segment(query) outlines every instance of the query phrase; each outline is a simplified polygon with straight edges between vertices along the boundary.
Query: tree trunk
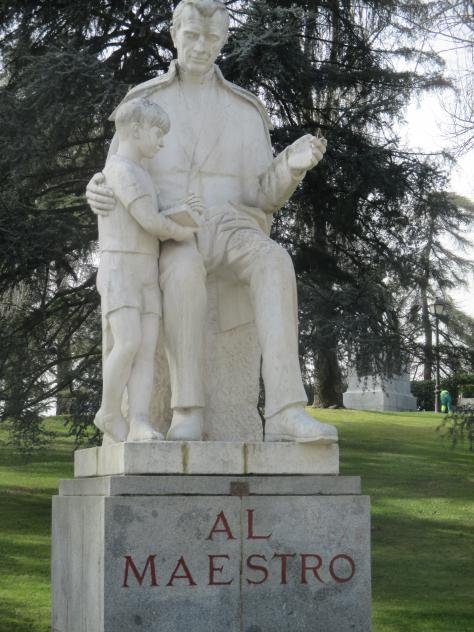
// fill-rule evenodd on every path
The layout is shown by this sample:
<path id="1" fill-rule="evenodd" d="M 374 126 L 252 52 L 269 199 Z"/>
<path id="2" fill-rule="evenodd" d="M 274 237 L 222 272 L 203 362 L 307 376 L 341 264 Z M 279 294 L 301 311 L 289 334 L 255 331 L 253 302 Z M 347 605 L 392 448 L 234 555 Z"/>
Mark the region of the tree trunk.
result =
<path id="1" fill-rule="evenodd" d="M 319 406 L 326 408 L 333 405 L 342 406 L 343 402 L 342 393 L 343 389 L 342 384 L 342 377 L 337 356 L 336 349 L 326 349 L 324 350 L 318 350 L 316 354 L 316 375 L 314 401 L 319 402 Z"/>
<path id="2" fill-rule="evenodd" d="M 433 335 L 429 312 L 428 305 L 427 289 L 426 287 L 421 290 L 422 314 L 422 324 L 424 336 L 424 359 L 423 380 L 432 380 L 433 364 Z"/>

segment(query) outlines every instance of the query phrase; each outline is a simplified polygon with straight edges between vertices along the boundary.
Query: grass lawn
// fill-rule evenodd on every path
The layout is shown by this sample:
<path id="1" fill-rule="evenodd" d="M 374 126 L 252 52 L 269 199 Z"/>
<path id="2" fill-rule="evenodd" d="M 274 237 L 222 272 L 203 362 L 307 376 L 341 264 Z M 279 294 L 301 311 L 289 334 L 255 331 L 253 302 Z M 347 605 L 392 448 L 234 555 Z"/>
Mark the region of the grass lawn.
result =
<path id="1" fill-rule="evenodd" d="M 353 411 L 317 410 L 318 418 L 338 425 L 341 439 L 341 474 L 363 476 L 363 491 L 372 497 L 373 593 L 373 632 L 474 632 L 474 455 L 461 448 L 453 451 L 437 438 L 434 430 L 437 424 L 436 415 L 428 413 L 373 413 Z M 50 587 L 49 583 L 51 495 L 56 492 L 58 479 L 72 477 L 72 446 L 56 422 L 58 434 L 54 447 L 26 462 L 5 444 L 5 434 L 0 433 L 0 632 L 50 632 Z"/>

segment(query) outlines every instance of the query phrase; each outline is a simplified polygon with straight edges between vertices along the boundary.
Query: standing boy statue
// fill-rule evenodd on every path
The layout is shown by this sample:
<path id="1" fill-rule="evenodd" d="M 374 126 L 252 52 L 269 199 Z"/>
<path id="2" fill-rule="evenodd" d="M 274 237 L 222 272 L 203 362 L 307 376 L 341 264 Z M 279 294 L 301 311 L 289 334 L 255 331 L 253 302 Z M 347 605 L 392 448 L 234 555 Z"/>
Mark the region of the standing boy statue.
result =
<path id="1" fill-rule="evenodd" d="M 149 411 L 152 392 L 155 353 L 161 313 L 161 304 L 158 276 L 159 239 L 183 241 L 193 238 L 196 228 L 183 227 L 159 213 L 156 189 L 150 175 L 140 163 L 145 159 L 152 159 L 163 146 L 163 136 L 168 132 L 170 125 L 168 114 L 157 104 L 142 97 L 125 102 L 117 111 L 115 121 L 118 138 L 117 153 L 109 159 L 104 169 L 105 182 L 115 197 L 114 211 L 107 216 L 99 216 L 99 237 L 100 261 L 97 279 L 97 285 L 101 298 L 103 333 L 103 389 L 101 406 L 95 417 L 95 425 L 103 431 L 107 442 L 162 440 L 163 436 L 152 428 L 149 417 Z M 194 209 L 199 212 L 201 208 L 199 201 L 192 196 L 176 209 L 168 209 L 167 214 L 174 212 L 192 214 Z M 129 424 L 122 414 L 122 402 L 125 388 L 128 394 Z"/>
<path id="2" fill-rule="evenodd" d="M 224 4 L 216 0 L 182 0 L 175 9 L 171 32 L 178 55 L 177 61 L 172 62 L 168 73 L 133 88 L 123 102 L 142 95 L 162 105 L 171 116 L 171 130 L 164 150 L 149 162 L 150 173 L 165 202 L 170 205 L 193 192 L 199 195 L 208 210 L 208 220 L 199 230 L 196 240 L 165 242 L 160 255 L 160 285 L 163 292 L 164 334 L 170 370 L 173 417 L 167 438 L 171 440 L 200 440 L 202 436 L 203 408 L 205 404 L 203 342 L 207 310 L 206 276 L 212 272 L 218 279 L 218 313 L 221 332 L 254 320 L 262 355 L 262 373 L 265 389 L 266 441 L 337 442 L 337 432 L 334 427 L 315 420 L 303 410 L 307 400 L 299 365 L 296 284 L 294 269 L 288 253 L 268 237 L 273 213 L 285 204 L 309 170 L 316 166 L 326 151 L 326 140 L 310 135 L 303 136 L 274 159 L 269 134 L 271 123 L 261 102 L 249 92 L 227 81 L 214 63 L 228 36 L 229 16 Z M 95 175 L 88 186 L 88 200 L 94 212 L 113 215 L 113 197 L 102 185 L 100 175 Z M 116 138 L 111 144 L 110 157 L 117 151 Z"/>

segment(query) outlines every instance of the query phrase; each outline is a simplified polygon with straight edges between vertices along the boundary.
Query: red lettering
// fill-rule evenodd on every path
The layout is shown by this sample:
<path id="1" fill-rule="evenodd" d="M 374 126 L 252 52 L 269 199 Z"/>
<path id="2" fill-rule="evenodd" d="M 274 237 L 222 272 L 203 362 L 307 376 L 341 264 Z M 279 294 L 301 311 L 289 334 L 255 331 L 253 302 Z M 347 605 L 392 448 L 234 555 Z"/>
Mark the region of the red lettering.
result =
<path id="1" fill-rule="evenodd" d="M 317 580 L 322 583 L 326 583 L 319 577 L 318 571 L 322 565 L 322 560 L 319 555 L 311 554 L 301 554 L 301 584 L 308 584 L 306 577 L 307 571 L 311 571 Z M 316 566 L 308 566 L 306 561 L 312 558 L 316 560 Z"/>
<path id="2" fill-rule="evenodd" d="M 235 539 L 232 533 L 227 520 L 223 511 L 218 514 L 218 515 L 209 535 L 206 539 L 209 540 L 213 540 L 213 533 L 227 533 L 227 539 L 230 540 Z M 222 528 L 217 528 L 220 523 L 222 523 Z"/>
<path id="3" fill-rule="evenodd" d="M 263 536 L 254 535 L 254 531 L 253 533 L 254 528 L 253 515 L 255 510 L 251 509 L 253 510 L 247 510 L 248 518 L 248 535 L 247 539 L 252 540 L 268 540 L 270 539 L 272 534 L 270 533 L 269 535 Z"/>
<path id="4" fill-rule="evenodd" d="M 142 586 L 148 567 L 150 568 L 151 583 L 150 584 L 151 587 L 156 587 L 158 586 L 156 574 L 155 561 L 156 555 L 150 555 L 147 559 L 145 566 L 142 573 L 140 574 L 134 562 L 132 557 L 127 555 L 125 557 L 126 563 L 125 561 L 124 581 L 122 587 L 129 588 L 128 581 L 129 570 L 130 568 L 137 581 L 140 586 Z"/>
<path id="5" fill-rule="evenodd" d="M 184 579 L 189 582 L 189 586 L 197 586 L 189 570 L 183 557 L 180 558 L 171 576 L 169 582 L 165 585 L 169 586 L 173 586 L 173 581 L 179 579 Z M 176 574 L 181 567 L 184 573 L 184 574 L 180 575 Z"/>
<path id="6" fill-rule="evenodd" d="M 251 570 L 259 571 L 263 573 L 263 578 L 259 581 L 247 579 L 248 584 L 256 585 L 263 584 L 267 580 L 268 576 L 268 571 L 266 567 L 251 563 L 252 558 L 260 559 L 266 562 L 266 557 L 263 555 L 250 555 L 247 560 L 247 567 Z"/>
<path id="7" fill-rule="evenodd" d="M 330 573 L 332 577 L 336 582 L 341 583 L 345 583 L 349 581 L 354 577 L 356 570 L 356 566 L 354 560 L 350 556 L 344 555 L 337 555 L 331 560 L 329 568 Z M 351 573 L 349 577 L 343 577 L 336 575 L 334 568 L 335 562 L 342 559 L 346 560 L 349 564 L 351 568 Z"/>
<path id="8" fill-rule="evenodd" d="M 215 581 L 215 573 L 222 573 L 223 569 L 223 566 L 217 566 L 219 567 L 214 566 L 214 560 L 219 559 L 225 559 L 229 560 L 231 558 L 227 555 L 209 555 L 209 585 L 215 586 L 220 585 L 231 585 L 234 580 L 226 581 Z"/>
<path id="9" fill-rule="evenodd" d="M 287 559 L 289 558 L 293 558 L 297 555 L 295 554 L 274 554 L 273 559 L 277 558 L 281 560 L 281 579 L 280 583 L 283 584 L 287 584 Z"/>

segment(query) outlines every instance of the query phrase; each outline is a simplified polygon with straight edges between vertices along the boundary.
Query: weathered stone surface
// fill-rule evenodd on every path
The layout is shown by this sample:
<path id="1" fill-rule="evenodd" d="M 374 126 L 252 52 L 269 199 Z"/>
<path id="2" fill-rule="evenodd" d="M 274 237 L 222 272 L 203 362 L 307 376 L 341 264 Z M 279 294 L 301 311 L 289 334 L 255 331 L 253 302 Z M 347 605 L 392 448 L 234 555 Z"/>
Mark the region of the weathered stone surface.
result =
<path id="1" fill-rule="evenodd" d="M 139 495 L 143 490 L 138 482 L 138 494 L 118 496 L 69 496 L 55 498 L 53 518 L 53 632 L 188 632 L 242 632 L 370 632 L 370 534 L 368 498 L 360 495 L 240 496 Z M 272 488 L 271 476 L 259 482 Z M 74 482 L 90 486 L 94 480 Z M 202 477 L 185 477 L 189 481 Z"/>
<path id="2" fill-rule="evenodd" d="M 60 495 L 67 496 L 78 495 L 108 496 L 133 495 L 145 496 L 154 495 L 237 495 L 241 494 L 258 495 L 351 495 L 362 493 L 360 477 L 307 475 L 280 476 L 276 475 L 268 476 L 257 475 L 249 476 L 192 476 L 169 476 L 116 476 L 67 480 L 60 481 Z"/>
<path id="3" fill-rule="evenodd" d="M 53 497 L 52 548 L 52 575 L 54 587 L 52 621 L 52 632 L 70 632 L 103 631 L 104 566 L 104 498 L 92 497 Z"/>
<path id="4" fill-rule="evenodd" d="M 76 477 L 84 477 L 91 476 L 91 472 L 94 472 L 93 476 L 98 474 L 98 461 L 100 449 L 98 448 L 90 448 L 83 450 L 76 450 L 74 454 L 74 471 Z"/>
<path id="5" fill-rule="evenodd" d="M 193 442 L 146 442 L 142 443 L 123 443 L 77 451 L 75 455 L 75 477 L 90 477 L 110 475 L 183 474 L 202 474 L 235 475 L 258 474 L 339 474 L 339 449 L 337 444 L 321 445 L 314 443 L 300 444 L 289 442 L 285 443 Z"/>
<path id="6" fill-rule="evenodd" d="M 247 576 L 242 586 L 242 617 L 245 631 L 298 632 L 368 632 L 370 628 L 371 589 L 370 580 L 370 534 L 368 497 L 297 497 L 293 498 L 273 497 L 243 498 L 243 511 L 252 508 L 259 519 L 259 534 L 272 534 L 268 540 L 242 539 L 242 559 L 251 560 L 254 567 L 261 567 Z"/>
<path id="7" fill-rule="evenodd" d="M 248 443 L 246 447 L 247 455 L 247 474 L 337 474 L 339 470 L 339 444 L 323 445 L 312 443 L 260 443 Z"/>

